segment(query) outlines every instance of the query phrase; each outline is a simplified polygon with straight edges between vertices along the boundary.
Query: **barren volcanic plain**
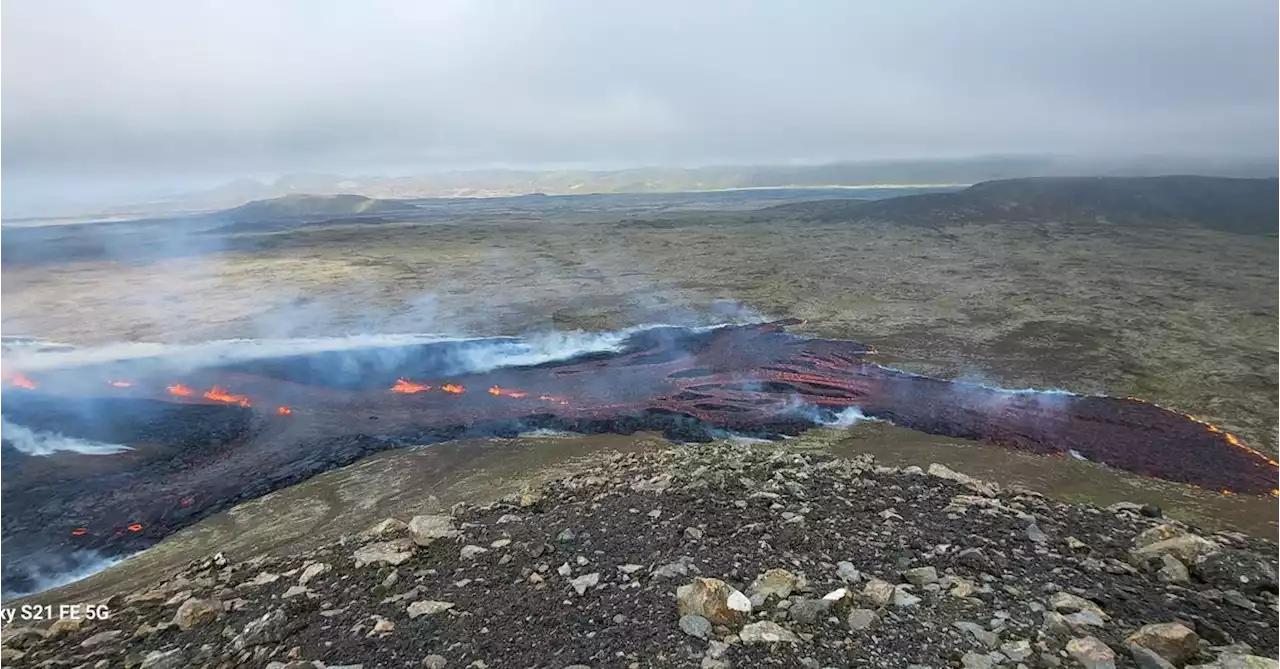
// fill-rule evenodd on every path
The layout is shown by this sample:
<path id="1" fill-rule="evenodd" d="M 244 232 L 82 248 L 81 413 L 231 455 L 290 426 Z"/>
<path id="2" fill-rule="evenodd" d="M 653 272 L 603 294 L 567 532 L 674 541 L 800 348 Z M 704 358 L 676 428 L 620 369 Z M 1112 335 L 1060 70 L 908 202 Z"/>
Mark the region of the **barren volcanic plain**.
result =
<path id="1" fill-rule="evenodd" d="M 869 344 L 876 363 L 903 371 L 1006 388 L 1037 388 L 1142 399 L 1213 424 L 1264 454 L 1276 454 L 1276 351 L 1275 180 L 1028 180 L 894 199 L 850 201 L 850 193 L 796 192 L 581 196 L 379 202 L 346 216 L 301 197 L 219 214 L 132 222 L 11 228 L 4 234 L 4 332 L 92 347 L 123 342 L 191 343 L 219 339 L 427 332 L 474 336 L 523 335 L 567 330 L 613 331 L 643 324 L 703 325 L 733 320 L 800 319 L 790 332 Z M 1229 526 L 1274 527 L 1274 499 L 1238 501 L 1198 492 L 1191 518 L 1227 516 Z M 1115 497 L 1078 483 L 1112 476 L 1085 462 L 1039 465 L 1042 471 L 1072 472 L 1071 494 L 1078 499 Z M 880 429 L 873 449 L 892 453 L 895 440 L 919 450 L 919 439 Z M 1272 210 L 1210 206 L 1203 202 L 1255 202 L 1269 196 Z M 982 457 L 980 469 L 1018 469 L 1020 461 Z M 866 437 L 826 438 L 837 450 Z"/>

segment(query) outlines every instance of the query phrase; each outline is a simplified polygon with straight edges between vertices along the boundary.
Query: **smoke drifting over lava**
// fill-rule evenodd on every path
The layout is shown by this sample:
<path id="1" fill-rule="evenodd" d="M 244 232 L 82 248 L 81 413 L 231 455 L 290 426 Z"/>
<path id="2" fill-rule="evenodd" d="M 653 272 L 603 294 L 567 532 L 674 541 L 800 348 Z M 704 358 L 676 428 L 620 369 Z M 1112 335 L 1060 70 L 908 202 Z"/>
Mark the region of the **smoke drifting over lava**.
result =
<path id="1" fill-rule="evenodd" d="M 37 432 L 20 425 L 16 425 L 6 420 L 0 420 L 0 434 L 5 442 L 12 444 L 17 450 L 30 455 L 48 455 L 61 451 L 90 455 L 107 455 L 131 450 L 129 446 L 118 444 L 111 444 L 70 437 L 54 432 L 43 431 Z"/>
<path id="2" fill-rule="evenodd" d="M 540 344 L 520 339 L 400 340 L 393 346 L 336 342 L 331 348 L 213 345 L 222 354 L 203 358 L 191 346 L 170 357 L 125 357 L 77 352 L 59 366 L 47 357 L 11 360 L 6 372 L 3 514 L 5 589 L 29 589 L 41 555 L 92 550 L 110 556 L 139 550 L 208 514 L 389 447 L 427 444 L 469 436 L 512 436 L 532 430 L 629 433 L 651 429 L 679 441 L 705 441 L 720 433 L 770 439 L 818 425 L 849 425 L 864 419 L 886 420 L 914 429 L 1051 455 L 1077 454 L 1092 461 L 1154 477 L 1243 494 L 1275 494 L 1276 464 L 1216 427 L 1136 399 L 1081 396 L 1060 392 L 1009 391 L 924 377 L 878 366 L 867 359 L 870 347 L 853 342 L 805 338 L 787 333 L 781 323 L 705 328 L 656 327 Z M 116 444 L 135 450 L 112 454 L 24 438 L 57 430 L 67 444 Z"/>

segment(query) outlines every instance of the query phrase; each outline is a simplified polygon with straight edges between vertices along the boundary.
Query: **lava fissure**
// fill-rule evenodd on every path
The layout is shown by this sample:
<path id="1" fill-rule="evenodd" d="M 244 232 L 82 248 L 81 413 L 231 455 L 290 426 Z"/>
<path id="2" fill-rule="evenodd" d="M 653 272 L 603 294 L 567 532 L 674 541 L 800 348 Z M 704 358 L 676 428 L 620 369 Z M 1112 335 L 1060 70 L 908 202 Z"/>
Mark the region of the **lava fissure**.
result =
<path id="1" fill-rule="evenodd" d="M 30 456 L 4 443 L 3 529 L 5 581 L 19 579 L 35 554 L 91 547 L 113 555 L 138 549 L 213 512 L 389 447 L 440 442 L 465 436 L 511 436 L 530 429 L 628 433 L 651 429 L 678 441 L 705 441 L 724 430 L 760 437 L 796 434 L 846 409 L 929 433 L 981 440 L 1019 450 L 1055 455 L 1070 453 L 1120 469 L 1215 490 L 1249 494 L 1275 494 L 1276 461 L 1243 446 L 1235 436 L 1192 417 L 1133 399 L 1006 391 L 934 379 L 882 367 L 863 359 L 872 349 L 858 343 L 795 337 L 777 323 L 699 330 L 659 328 L 632 333 L 617 351 L 479 373 L 456 373 L 459 350 L 477 351 L 477 342 L 441 342 L 392 350 L 359 350 L 261 361 L 262 375 L 249 362 L 182 373 L 157 363 L 132 367 L 123 363 L 24 373 L 5 369 L 5 419 L 32 429 L 55 430 L 71 437 L 129 445 L 134 450 L 114 455 Z"/>

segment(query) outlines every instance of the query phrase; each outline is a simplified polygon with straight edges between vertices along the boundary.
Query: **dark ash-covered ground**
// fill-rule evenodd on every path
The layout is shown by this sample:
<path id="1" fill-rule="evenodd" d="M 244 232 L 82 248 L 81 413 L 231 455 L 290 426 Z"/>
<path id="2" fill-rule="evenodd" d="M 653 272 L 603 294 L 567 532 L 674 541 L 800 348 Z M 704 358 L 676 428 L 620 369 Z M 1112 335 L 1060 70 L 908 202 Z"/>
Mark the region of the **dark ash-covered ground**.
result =
<path id="1" fill-rule="evenodd" d="M 774 446 L 717 445 L 627 455 L 496 505 L 455 508 L 453 515 L 418 518 L 408 529 L 398 523 L 302 554 L 238 562 L 236 555 L 209 557 L 143 591 L 112 599 L 110 620 L 60 625 L 53 634 L 6 629 L 5 666 L 266 666 L 293 661 L 372 667 L 731 667 L 1081 666 L 1080 658 L 1113 654 L 1116 667 L 1138 666 L 1125 639 L 1145 625 L 1172 623 L 1135 638 L 1177 665 L 1216 662 L 1215 666 L 1276 666 L 1271 663 L 1231 665 L 1232 656 L 1251 653 L 1273 657 L 1277 643 L 1276 544 L 1231 533 L 1208 534 L 1159 517 L 1156 508 L 1068 506 L 1022 490 L 1005 490 L 944 470 L 876 468 L 867 457 L 841 459 Z M 753 612 L 737 619 L 725 607 L 678 606 L 677 589 L 701 578 L 719 579 L 750 597 Z M 679 613 L 726 617 L 714 625 Z M 823 597 L 842 588 L 850 593 L 824 605 Z"/>

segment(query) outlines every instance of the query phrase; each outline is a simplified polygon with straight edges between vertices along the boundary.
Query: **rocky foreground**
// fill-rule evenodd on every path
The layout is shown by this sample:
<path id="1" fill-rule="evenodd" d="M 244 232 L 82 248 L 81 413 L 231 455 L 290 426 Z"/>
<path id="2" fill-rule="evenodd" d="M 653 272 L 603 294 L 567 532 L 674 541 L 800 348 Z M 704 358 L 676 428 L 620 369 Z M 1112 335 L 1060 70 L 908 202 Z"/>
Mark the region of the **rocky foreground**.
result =
<path id="1" fill-rule="evenodd" d="M 1230 532 L 1206 535 L 1136 503 L 1098 507 L 1060 504 L 1028 491 L 1002 489 L 933 464 L 926 470 L 876 467 L 869 457 L 846 459 L 769 447 L 715 444 L 628 455 L 498 504 L 381 523 L 336 545 L 288 557 L 241 560 L 218 553 L 141 592 L 111 598 L 109 620 L 62 620 L 47 628 L 6 628 L 2 660 L 5 667 L 261 667 L 299 669 L 306 667 L 704 667 L 1087 667 L 1277 667 L 1277 545 Z"/>

